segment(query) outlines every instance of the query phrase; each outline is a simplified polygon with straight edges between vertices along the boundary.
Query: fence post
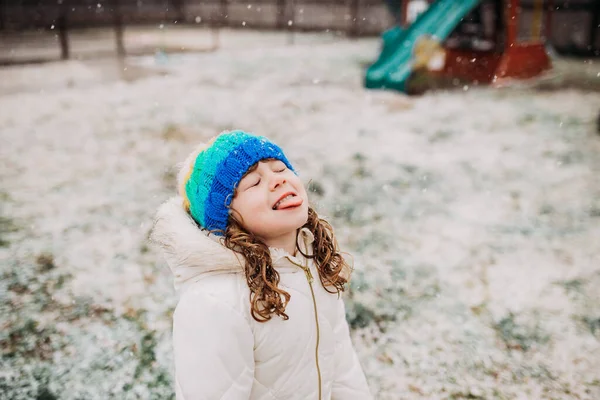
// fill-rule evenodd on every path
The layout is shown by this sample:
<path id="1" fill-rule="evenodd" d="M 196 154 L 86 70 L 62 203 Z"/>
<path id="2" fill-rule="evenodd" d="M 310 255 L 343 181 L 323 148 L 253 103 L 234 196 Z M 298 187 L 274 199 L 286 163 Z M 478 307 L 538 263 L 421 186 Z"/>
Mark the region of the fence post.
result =
<path id="1" fill-rule="evenodd" d="M 598 36 L 598 29 L 600 26 L 600 1 L 595 1 L 595 7 L 592 8 L 592 19 L 590 27 L 590 55 L 599 55 L 600 48 L 596 48 L 596 43 Z"/>
<path id="2" fill-rule="evenodd" d="M 176 22 L 183 23 L 185 22 L 185 0 L 172 0 L 176 13 Z"/>
<path id="3" fill-rule="evenodd" d="M 220 14 L 220 24 L 218 24 L 222 27 L 227 26 L 227 23 L 226 19 L 228 18 L 228 0 L 220 0 L 219 4 L 220 4 L 219 10 Z"/>
<path id="4" fill-rule="evenodd" d="M 117 56 L 121 58 L 125 57 L 126 53 L 124 45 L 123 36 L 123 28 L 122 11 L 120 5 L 120 0 L 113 0 L 113 6 L 114 26 L 115 30 L 116 46 Z"/>
<path id="5" fill-rule="evenodd" d="M 360 0 L 350 0 L 349 5 L 349 13 L 350 19 L 349 24 L 347 28 L 347 35 L 350 37 L 357 37 L 359 29 L 358 30 L 359 23 L 358 19 L 360 3 Z"/>
<path id="6" fill-rule="evenodd" d="M 6 27 L 7 24 L 5 20 L 6 18 L 6 14 L 7 14 L 5 9 L 6 7 L 6 3 L 4 0 L 0 0 L 0 31 L 4 30 L 7 26 Z"/>
<path id="7" fill-rule="evenodd" d="M 285 28 L 286 5 L 286 0 L 277 0 L 276 5 L 276 28 L 277 30 L 281 30 Z"/>
<path id="8" fill-rule="evenodd" d="M 296 23 L 295 18 L 295 0 L 289 0 L 290 3 L 289 8 L 290 9 L 289 14 L 289 19 L 286 24 L 287 24 L 288 36 L 288 44 L 292 46 L 295 42 L 295 34 L 296 26 L 295 28 Z"/>
<path id="9" fill-rule="evenodd" d="M 212 34 L 213 42 L 212 49 L 213 51 L 217 50 L 220 46 L 220 29 L 227 24 L 226 20 L 228 16 L 228 0 L 219 0 L 219 13 L 218 18 L 212 18 L 211 25 L 212 23 Z"/>
<path id="10" fill-rule="evenodd" d="M 59 14 L 57 22 L 57 26 L 58 30 L 60 46 L 61 50 L 61 59 L 65 60 L 69 59 L 70 55 L 68 38 L 67 17 L 67 8 L 66 1 L 64 0 L 59 3 Z"/>

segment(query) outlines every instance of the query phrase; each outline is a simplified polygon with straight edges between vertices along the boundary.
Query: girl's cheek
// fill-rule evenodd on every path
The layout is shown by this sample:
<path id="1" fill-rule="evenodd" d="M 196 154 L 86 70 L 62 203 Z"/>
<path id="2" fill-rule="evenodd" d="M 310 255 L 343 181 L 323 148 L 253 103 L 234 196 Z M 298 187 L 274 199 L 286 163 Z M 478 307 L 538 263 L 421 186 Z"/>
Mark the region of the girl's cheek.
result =
<path id="1" fill-rule="evenodd" d="M 253 198 L 250 204 L 250 207 L 249 207 L 253 212 L 257 212 L 260 211 L 262 205 L 266 203 L 266 200 L 259 199 L 257 198 Z"/>

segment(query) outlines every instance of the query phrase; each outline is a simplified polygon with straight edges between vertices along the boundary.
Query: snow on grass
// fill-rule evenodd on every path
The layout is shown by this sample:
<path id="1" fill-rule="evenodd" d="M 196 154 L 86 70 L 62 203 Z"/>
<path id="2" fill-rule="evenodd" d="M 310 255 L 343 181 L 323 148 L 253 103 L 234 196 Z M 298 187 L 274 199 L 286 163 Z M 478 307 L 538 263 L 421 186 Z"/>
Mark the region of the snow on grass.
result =
<path id="1" fill-rule="evenodd" d="M 362 89 L 362 67 L 376 56 L 377 40 L 333 41 L 298 35 L 297 46 L 284 46 L 283 35 L 258 33 L 253 46 L 234 46 L 212 53 L 130 58 L 125 67 L 143 71 L 143 78 L 130 80 L 104 79 L 93 61 L 0 69 L 0 79 L 36 80 L 38 87 L 51 82 L 43 91 L 10 87 L 0 98 L 2 232 L 2 291 L 7 298 L 2 307 L 2 372 L 0 384 L 14 398 L 170 398 L 171 392 L 170 317 L 176 301 L 169 273 L 157 250 L 146 243 L 155 208 L 174 192 L 175 167 L 196 144 L 225 129 L 242 128 L 271 137 L 284 148 L 311 189 L 312 203 L 333 222 L 343 249 L 354 254 L 356 270 L 346 306 L 354 340 L 374 395 L 379 399 L 482 398 L 594 399 L 600 397 L 600 266 L 600 141 L 594 132 L 600 94 L 575 90 L 547 91 L 484 88 L 430 93 L 417 98 Z M 68 85 L 59 76 L 72 71 Z"/>

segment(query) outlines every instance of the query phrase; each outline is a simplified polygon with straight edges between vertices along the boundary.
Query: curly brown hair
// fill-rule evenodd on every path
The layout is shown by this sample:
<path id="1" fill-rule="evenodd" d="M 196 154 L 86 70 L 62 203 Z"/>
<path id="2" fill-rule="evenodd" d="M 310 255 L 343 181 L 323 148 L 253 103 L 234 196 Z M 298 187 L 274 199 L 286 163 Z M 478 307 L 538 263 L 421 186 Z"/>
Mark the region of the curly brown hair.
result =
<path id="1" fill-rule="evenodd" d="M 285 320 L 289 319 L 285 311 L 291 295 L 278 287 L 280 276 L 277 270 L 273 267 L 269 249 L 257 236 L 246 230 L 232 213 L 225 233 L 224 246 L 242 255 L 245 260 L 244 268 L 247 282 L 250 292 L 251 315 L 257 322 L 265 322 L 271 319 L 274 313 Z M 326 291 L 333 294 L 339 294 L 345 290 L 345 285 L 349 279 L 351 268 L 341 255 L 331 225 L 319 216 L 313 208 L 309 206 L 308 213 L 308 219 L 304 226 L 312 232 L 315 238 L 312 255 L 302 253 L 298 245 L 298 230 L 296 235 L 296 248 L 306 259 L 313 259 L 317 267 L 321 283 Z"/>

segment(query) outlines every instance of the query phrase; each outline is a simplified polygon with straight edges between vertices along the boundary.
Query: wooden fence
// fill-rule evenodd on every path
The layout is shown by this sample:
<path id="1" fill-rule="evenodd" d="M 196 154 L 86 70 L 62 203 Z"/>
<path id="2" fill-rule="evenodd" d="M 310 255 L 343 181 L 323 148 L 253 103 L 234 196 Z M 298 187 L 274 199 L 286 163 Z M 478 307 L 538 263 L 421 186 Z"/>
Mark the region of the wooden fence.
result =
<path id="1" fill-rule="evenodd" d="M 200 26 L 243 27 L 266 29 L 329 30 L 345 31 L 354 34 L 378 34 L 393 22 L 383 0 L 92 0 L 0 0 L 0 30 L 20 30 L 54 26 L 60 18 L 65 19 L 70 27 L 82 27 L 105 26 L 113 23 L 117 17 L 124 25 L 157 23 L 199 24 Z"/>
<path id="2" fill-rule="evenodd" d="M 301 31 L 333 31 L 342 32 L 352 37 L 378 34 L 395 23 L 383 0 L 0 0 L 0 34 L 13 33 L 36 29 L 52 29 L 58 32 L 62 59 L 70 57 L 68 33 L 70 28 L 114 27 L 116 40 L 115 46 L 116 54 L 123 56 L 126 52 L 123 40 L 123 32 L 128 26 L 154 24 L 181 24 L 218 29 L 223 27 Z M 579 54 L 600 56 L 600 0 L 553 0 L 554 8 L 550 42 L 559 51 Z M 526 16 L 532 0 L 523 0 L 523 12 Z"/>

